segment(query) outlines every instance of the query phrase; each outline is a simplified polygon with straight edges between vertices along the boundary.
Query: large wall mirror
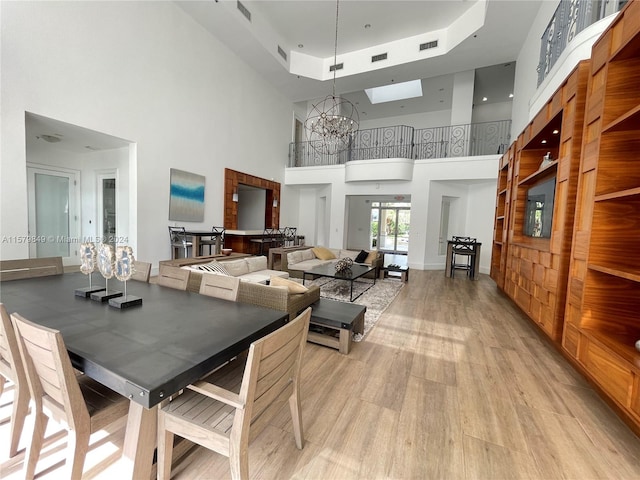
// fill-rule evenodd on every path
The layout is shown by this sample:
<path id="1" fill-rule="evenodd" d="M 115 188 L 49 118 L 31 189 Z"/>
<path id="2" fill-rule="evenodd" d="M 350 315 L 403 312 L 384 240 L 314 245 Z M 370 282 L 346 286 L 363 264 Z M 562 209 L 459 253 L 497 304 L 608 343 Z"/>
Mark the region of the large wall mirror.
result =
<path id="1" fill-rule="evenodd" d="M 225 169 L 224 220 L 224 227 L 229 230 L 261 230 L 265 228 L 279 228 L 280 197 L 280 183 L 229 169 Z"/>

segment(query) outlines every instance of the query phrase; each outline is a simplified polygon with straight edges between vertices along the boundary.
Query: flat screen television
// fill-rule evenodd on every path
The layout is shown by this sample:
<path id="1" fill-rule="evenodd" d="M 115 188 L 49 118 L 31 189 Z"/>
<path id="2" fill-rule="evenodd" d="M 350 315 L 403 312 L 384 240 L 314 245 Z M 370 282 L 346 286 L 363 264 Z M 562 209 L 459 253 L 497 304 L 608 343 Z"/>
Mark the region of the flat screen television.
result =
<path id="1" fill-rule="evenodd" d="M 553 216 L 556 177 L 555 176 L 532 186 L 527 192 L 524 231 L 525 236 L 540 238 L 550 238 Z"/>

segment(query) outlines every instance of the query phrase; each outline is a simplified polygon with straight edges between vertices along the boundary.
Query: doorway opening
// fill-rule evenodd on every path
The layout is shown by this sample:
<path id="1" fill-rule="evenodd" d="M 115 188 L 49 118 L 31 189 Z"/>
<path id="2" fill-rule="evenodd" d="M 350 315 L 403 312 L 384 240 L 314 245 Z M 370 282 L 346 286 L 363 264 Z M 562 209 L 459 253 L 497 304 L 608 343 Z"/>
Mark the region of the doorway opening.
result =
<path id="1" fill-rule="evenodd" d="M 375 201 L 371 203 L 371 217 L 370 238 L 369 247 L 385 253 L 396 254 L 407 254 L 409 249 L 409 241 L 410 219 L 411 204 L 406 202 L 381 202 Z"/>

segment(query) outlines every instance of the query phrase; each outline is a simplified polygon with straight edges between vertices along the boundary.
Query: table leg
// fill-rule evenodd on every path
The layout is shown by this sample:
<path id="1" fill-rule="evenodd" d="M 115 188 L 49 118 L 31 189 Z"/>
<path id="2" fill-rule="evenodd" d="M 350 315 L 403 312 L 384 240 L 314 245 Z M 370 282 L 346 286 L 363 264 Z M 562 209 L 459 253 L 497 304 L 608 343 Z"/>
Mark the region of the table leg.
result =
<path id="1" fill-rule="evenodd" d="M 200 241 L 200 237 L 196 235 L 192 235 L 192 257 L 198 257 L 199 255 Z"/>
<path id="2" fill-rule="evenodd" d="M 154 450 L 156 445 L 157 429 L 157 406 L 148 409 L 135 402 L 131 401 L 129 410 L 124 442 L 122 458 L 121 462 L 124 468 L 125 478 L 138 479 L 149 479 L 151 475 L 152 470 Z"/>

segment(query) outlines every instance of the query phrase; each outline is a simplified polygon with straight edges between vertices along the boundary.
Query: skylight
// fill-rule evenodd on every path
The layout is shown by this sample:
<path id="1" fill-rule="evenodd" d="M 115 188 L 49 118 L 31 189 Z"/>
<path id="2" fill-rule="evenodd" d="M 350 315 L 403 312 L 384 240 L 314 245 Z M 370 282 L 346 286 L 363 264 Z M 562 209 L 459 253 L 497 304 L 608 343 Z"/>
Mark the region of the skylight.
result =
<path id="1" fill-rule="evenodd" d="M 382 103 L 417 97 L 421 97 L 422 95 L 421 80 L 414 80 L 411 81 L 367 89 L 364 90 L 372 104 Z"/>

